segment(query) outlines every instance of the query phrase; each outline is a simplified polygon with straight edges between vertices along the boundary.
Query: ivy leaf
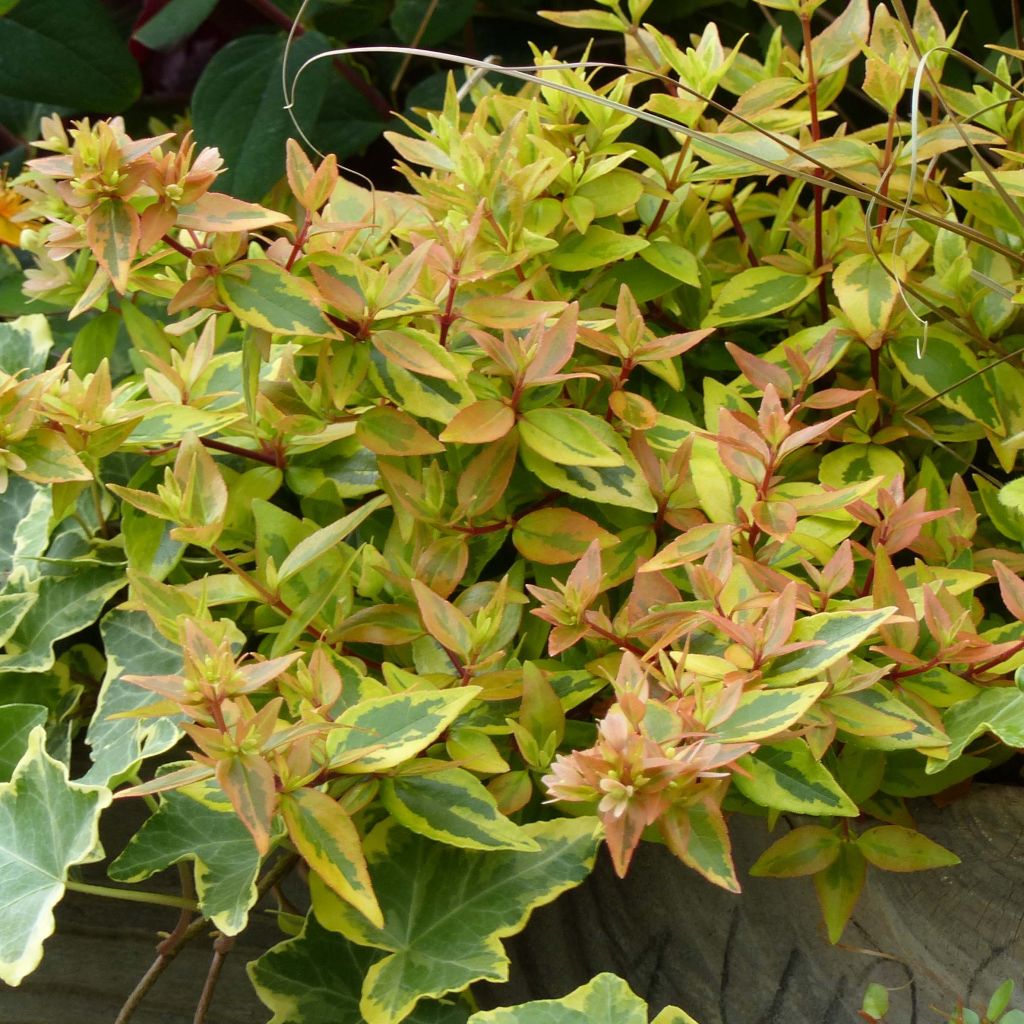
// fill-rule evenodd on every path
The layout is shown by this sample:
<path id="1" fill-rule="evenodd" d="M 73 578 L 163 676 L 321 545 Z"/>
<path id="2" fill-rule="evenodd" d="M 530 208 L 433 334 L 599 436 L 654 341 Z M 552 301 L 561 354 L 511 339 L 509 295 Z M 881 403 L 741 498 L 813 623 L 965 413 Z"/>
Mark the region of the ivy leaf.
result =
<path id="1" fill-rule="evenodd" d="M 3 880 L 0 908 L 4 923 L 0 933 L 0 981 L 16 986 L 40 964 L 43 943 L 54 930 L 53 908 L 63 896 L 69 866 L 101 859 L 97 824 L 100 811 L 110 803 L 111 795 L 108 789 L 69 782 L 67 767 L 45 752 L 46 729 L 38 725 L 30 732 L 26 751 L 16 767 L 10 782 L 0 784 L 0 876 Z"/>
<path id="2" fill-rule="evenodd" d="M 92 766 L 82 780 L 90 783 L 106 784 L 113 778 L 128 770 L 140 760 L 166 751 L 176 743 L 181 735 L 178 715 L 142 720 L 130 714 L 162 699 L 155 692 L 123 681 L 126 675 L 174 675 L 181 672 L 183 661 L 181 649 L 160 635 L 147 613 L 115 610 L 101 620 L 100 630 L 108 666 L 97 700 L 97 708 L 88 726 L 86 740 L 91 749 Z"/>
<path id="3" fill-rule="evenodd" d="M 52 507 L 51 488 L 37 485 L 21 477 L 11 477 L 0 505 L 0 587 L 5 586 L 12 575 L 18 570 L 30 579 L 39 576 L 39 563 L 35 560 L 44 553 L 49 540 L 49 523 Z"/>
<path id="4" fill-rule="evenodd" d="M 815 760 L 806 742 L 800 738 L 773 743 L 739 759 L 737 765 L 749 775 L 734 774 L 734 783 L 743 794 L 763 807 L 803 814 L 856 816 L 860 812 L 825 767 Z"/>
<path id="5" fill-rule="evenodd" d="M 914 830 L 895 825 L 884 825 L 869 829 L 858 836 L 856 842 L 867 861 L 876 867 L 889 871 L 906 872 L 953 866 L 960 863 L 960 858 L 934 841 Z"/>
<path id="6" fill-rule="evenodd" d="M 0 672 L 38 672 L 48 670 L 55 661 L 53 646 L 56 642 L 81 630 L 95 622 L 107 600 L 125 585 L 123 567 L 108 565 L 86 565 L 70 576 L 46 576 L 40 581 L 37 600 L 21 620 L 7 643 L 7 653 L 0 656 Z"/>
<path id="7" fill-rule="evenodd" d="M 275 1013 L 269 1024 L 364 1024 L 359 1004 L 363 980 L 370 967 L 384 956 L 383 952 L 350 942 L 342 936 L 321 926 L 311 912 L 300 934 L 275 946 L 262 956 L 248 965 L 248 972 L 259 999 Z M 406 1019 L 406 1024 L 466 1024 L 468 1011 L 456 1002 L 421 1001 Z"/>
<path id="8" fill-rule="evenodd" d="M 611 973 L 602 973 L 561 999 L 531 1001 L 520 1005 L 475 1013 L 470 1019 L 469 1024 L 648 1024 L 647 1004 L 632 991 L 625 981 Z M 667 1007 L 663 1014 L 670 1011 L 682 1015 L 673 1019 L 682 1024 L 690 1018 L 676 1007 Z"/>
<path id="9" fill-rule="evenodd" d="M 313 880 L 314 909 L 321 923 L 357 942 L 386 950 L 389 954 L 367 970 L 359 1009 L 368 1024 L 395 1024 L 407 1017 L 420 999 L 462 989 L 475 980 L 504 981 L 508 975 L 508 960 L 499 940 L 522 929 L 531 911 L 584 880 L 591 868 L 597 847 L 596 822 L 591 818 L 546 821 L 524 826 L 523 831 L 540 845 L 539 852 L 485 852 L 461 850 L 431 842 L 386 820 L 367 839 L 365 849 L 386 924 L 379 930 Z"/>
<path id="10" fill-rule="evenodd" d="M 257 899 L 256 881 L 261 860 L 252 838 L 218 788 L 209 782 L 164 794 L 159 808 L 145 823 L 110 866 L 108 873 L 112 880 L 128 883 L 140 881 L 183 860 L 194 860 L 196 891 L 202 914 L 225 934 L 236 935 L 246 927 L 249 910 Z"/>
<path id="11" fill-rule="evenodd" d="M 338 718 L 326 741 L 331 766 L 342 772 L 374 772 L 392 768 L 413 757 L 437 738 L 480 691 L 480 687 L 471 686 L 452 691 L 413 691 L 366 699 L 345 710 Z"/>
<path id="12" fill-rule="evenodd" d="M 29 736 L 34 728 L 45 724 L 48 713 L 45 707 L 32 704 L 10 704 L 0 706 L 0 782 L 8 782 L 27 747 Z"/>
<path id="13" fill-rule="evenodd" d="M 500 812 L 493 796 L 475 776 L 462 768 L 451 768 L 429 774 L 400 776 L 382 780 L 381 796 L 385 807 L 400 824 L 411 830 L 440 842 L 467 849 L 536 851 L 540 846 Z"/>
<path id="14" fill-rule="evenodd" d="M 939 760 L 929 763 L 928 773 L 938 772 L 949 762 L 955 761 L 975 738 L 989 732 L 993 733 L 1009 747 L 1024 747 L 1024 692 L 1014 687 L 1000 687 L 985 690 L 973 698 L 956 704 L 945 712 L 943 720 L 950 742 L 946 760 Z"/>
<path id="15" fill-rule="evenodd" d="M 48 355 L 53 343 L 49 322 L 46 316 L 40 313 L 32 313 L 0 324 L 0 370 L 11 375 L 23 371 L 29 374 L 38 374 L 45 368 Z"/>

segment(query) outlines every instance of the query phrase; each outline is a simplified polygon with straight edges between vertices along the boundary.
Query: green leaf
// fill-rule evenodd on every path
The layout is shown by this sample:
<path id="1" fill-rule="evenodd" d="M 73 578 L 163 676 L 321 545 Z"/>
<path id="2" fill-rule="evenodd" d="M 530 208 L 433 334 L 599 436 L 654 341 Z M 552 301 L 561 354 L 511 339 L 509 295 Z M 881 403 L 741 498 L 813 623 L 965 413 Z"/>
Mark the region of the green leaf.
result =
<path id="1" fill-rule="evenodd" d="M 98 0 L 20 0 L 16 7 L 0 20 L 0 94 L 44 105 L 69 107 L 75 110 L 111 114 L 121 111 L 137 99 L 141 85 L 139 70 L 105 5 Z"/>
<path id="2" fill-rule="evenodd" d="M 756 877 L 798 877 L 816 873 L 828 867 L 837 857 L 842 842 L 835 831 L 818 825 L 805 825 L 793 829 L 770 846 L 750 868 L 750 874 Z"/>
<path id="3" fill-rule="evenodd" d="M 718 803 L 709 797 L 676 809 L 671 809 L 659 823 L 669 849 L 687 865 L 697 871 L 714 884 L 734 893 L 741 892 L 736 874 L 728 828 Z"/>
<path id="4" fill-rule="evenodd" d="M 812 292 L 817 286 L 819 278 L 801 274 L 787 273 L 771 266 L 762 266 L 748 269 L 727 280 L 719 292 L 713 306 L 701 326 L 708 327 L 762 318 L 792 307 Z"/>
<path id="5" fill-rule="evenodd" d="M 327 748 L 331 765 L 344 772 L 375 772 L 394 767 L 413 757 L 440 735 L 480 691 L 480 687 L 470 686 L 448 691 L 419 690 L 367 699 L 345 710 L 339 717 L 327 740 Z"/>
<path id="6" fill-rule="evenodd" d="M 104 788 L 69 782 L 67 767 L 45 751 L 46 731 L 39 725 L 29 735 L 26 752 L 17 765 L 10 782 L 0 784 L 0 876 L 3 880 L 0 908 L 4 923 L 0 933 L 0 980 L 14 986 L 37 967 L 42 957 L 42 943 L 54 932 L 53 908 L 63 896 L 69 867 L 102 858 L 97 825 L 100 811 L 110 803 L 111 793 Z"/>
<path id="7" fill-rule="evenodd" d="M 595 819 L 552 820 L 524 826 L 524 831 L 540 845 L 539 852 L 488 852 L 461 850 L 431 842 L 388 821 L 378 826 L 366 841 L 366 854 L 384 914 L 384 929 L 377 929 L 322 887 L 314 884 L 314 909 L 320 922 L 352 940 L 388 951 L 389 955 L 368 969 L 359 1008 L 367 1024 L 394 1024 L 407 1016 L 420 999 L 460 990 L 476 980 L 504 981 L 508 974 L 508 962 L 499 940 L 520 930 L 533 909 L 554 899 L 558 894 L 580 883 L 591 870 L 597 844 Z"/>
<path id="8" fill-rule="evenodd" d="M 219 293 L 227 305 L 243 323 L 277 334 L 308 336 L 320 336 L 332 333 L 329 325 L 320 312 L 320 295 L 309 281 L 296 277 L 269 260 L 247 260 L 235 264 L 217 278 Z"/>
<path id="9" fill-rule="evenodd" d="M 885 771 L 879 788 L 886 794 L 896 797 L 917 797 L 937 794 L 968 779 L 991 765 L 987 758 L 962 755 L 953 761 L 925 757 L 916 751 L 904 750 L 885 753 Z"/>
<path id="10" fill-rule="evenodd" d="M 856 843 L 867 861 L 877 867 L 887 871 L 906 872 L 952 866 L 961 862 L 959 857 L 915 830 L 893 825 L 884 825 L 869 829 L 858 836 Z"/>
<path id="11" fill-rule="evenodd" d="M 19 373 L 38 374 L 45 368 L 48 355 L 53 343 L 49 322 L 46 316 L 40 313 L 33 313 L 0 323 L 0 370 L 11 375 Z M 0 19 L 0 35 L 5 21 Z"/>
<path id="12" fill-rule="evenodd" d="M 257 899 L 256 881 L 261 860 L 252 838 L 212 779 L 204 784 L 195 784 L 190 789 L 164 793 L 159 807 L 148 819 L 110 866 L 107 873 L 115 881 L 127 883 L 138 882 L 183 860 L 194 860 L 196 892 L 203 916 L 225 934 L 236 935 L 246 927 L 249 911 Z"/>
<path id="13" fill-rule="evenodd" d="M 258 997 L 275 1013 L 269 1024 L 365 1024 L 359 1006 L 363 980 L 368 970 L 385 955 L 381 951 L 350 942 L 342 936 L 321 926 L 310 912 L 300 934 L 275 946 L 257 960 L 250 962 L 247 969 Z M 468 1012 L 461 1004 L 452 1002 L 421 1001 L 405 1020 L 406 1024 L 465 1024 Z"/>
<path id="14" fill-rule="evenodd" d="M 192 115 L 198 145 L 218 147 L 228 167 L 218 179 L 218 189 L 247 200 L 259 200 L 285 173 L 285 142 L 294 130 L 288 113 L 284 108 L 281 90 L 281 66 L 284 50 L 284 35 L 253 34 L 232 41 L 218 51 L 207 64 L 192 96 Z M 303 74 L 297 87 L 294 114 L 300 124 L 311 125 L 319 113 L 330 78 L 329 61 L 319 61 Z M 306 60 L 331 47 L 327 38 L 310 30 L 292 41 L 288 79 Z"/>
<path id="15" fill-rule="evenodd" d="M 120 714 L 130 713 L 160 701 L 159 695 L 145 688 L 124 682 L 123 676 L 152 674 L 171 675 L 181 673 L 183 661 L 181 648 L 162 637 L 147 614 L 114 609 L 100 622 L 100 630 L 108 667 L 97 700 L 97 706 L 87 730 L 86 740 L 91 749 L 92 766 L 83 778 L 87 782 L 104 784 L 128 770 L 140 760 L 163 752 L 174 746 L 181 734 L 178 716 L 141 719 L 135 717 L 115 718 Z"/>
<path id="16" fill-rule="evenodd" d="M 719 726 L 713 730 L 714 742 L 742 742 L 762 739 L 776 734 L 790 727 L 818 700 L 827 687 L 827 683 L 817 683 L 780 690 L 755 690 L 744 694 L 736 710 Z"/>
<path id="17" fill-rule="evenodd" d="M 583 514 L 564 508 L 547 508 L 528 513 L 517 520 L 511 537 L 516 548 L 525 559 L 547 565 L 555 565 L 578 561 L 584 554 L 592 541 L 598 540 L 607 545 L 615 541 L 614 535 Z"/>
<path id="18" fill-rule="evenodd" d="M 880 262 L 884 257 L 876 257 L 871 254 L 860 254 L 847 259 L 839 264 L 832 276 L 832 283 L 842 310 L 859 336 L 863 339 L 876 335 L 887 327 L 899 297 L 897 282 Z M 895 269 L 898 274 L 905 271 L 900 261 Z"/>
<path id="19" fill-rule="evenodd" d="M 650 242 L 635 235 L 630 235 L 594 224 L 583 234 L 573 234 L 559 244 L 558 248 L 549 253 L 545 257 L 548 264 L 558 270 L 567 271 L 582 271 L 604 266 L 625 259 L 646 248 Z"/>
<path id="20" fill-rule="evenodd" d="M 870 15 L 867 0 L 851 0 L 834 20 L 813 38 L 811 46 L 815 72 L 819 79 L 834 73 L 844 67 L 861 54 L 863 46 L 868 42 Z"/>
<path id="21" fill-rule="evenodd" d="M 838 942 L 858 900 L 863 887 L 866 871 L 865 859 L 859 848 L 852 842 L 843 842 L 834 861 L 826 868 L 814 876 L 815 889 L 824 917 L 830 941 L 834 944 Z"/>
<path id="22" fill-rule="evenodd" d="M 350 513 L 305 538 L 295 545 L 281 563 L 278 570 L 278 580 L 281 584 L 314 563 L 335 547 L 355 530 L 372 514 L 390 503 L 390 499 L 385 495 L 380 495 L 364 502 Z"/>
<path id="23" fill-rule="evenodd" d="M 134 33 L 134 39 L 148 48 L 155 50 L 169 50 L 194 32 L 216 7 L 218 0 L 170 0 L 170 2 L 151 17 Z"/>
<path id="24" fill-rule="evenodd" d="M 20 477 L 11 477 L 0 504 L 0 586 L 5 586 L 10 577 L 16 572 L 32 580 L 38 576 L 40 567 L 37 559 L 45 552 L 49 538 L 50 518 L 52 507 L 51 488 L 40 486 Z"/>
<path id="25" fill-rule="evenodd" d="M 348 814 L 327 794 L 311 788 L 304 788 L 282 795 L 280 806 L 291 840 L 310 866 L 330 889 L 368 918 L 375 927 L 383 927 L 383 919 L 368 873 L 359 833 Z"/>
<path id="26" fill-rule="evenodd" d="M 970 700 L 955 704 L 944 713 L 943 721 L 950 743 L 946 760 L 954 762 L 974 739 L 987 733 L 993 733 L 1009 747 L 1024 747 L 1024 692 L 1015 687 L 993 687 L 985 690 Z M 946 765 L 942 760 L 929 763 L 929 773 L 940 770 Z"/>
<path id="27" fill-rule="evenodd" d="M 4 645 L 17 628 L 38 599 L 38 594 L 34 591 L 8 593 L 0 595 L 0 645 Z"/>
<path id="28" fill-rule="evenodd" d="M 30 734 L 34 728 L 45 724 L 48 716 L 47 708 L 34 704 L 7 704 L 0 707 L 0 783 L 8 782 L 27 748 Z"/>
<path id="29" fill-rule="evenodd" d="M 608 424 L 579 409 L 539 408 L 525 412 L 519 420 L 518 428 L 522 443 L 549 461 L 570 466 L 614 467 L 623 465 L 618 452 L 604 442 L 609 430 Z"/>
<path id="30" fill-rule="evenodd" d="M 622 464 L 608 467 L 560 465 L 545 458 L 524 445 L 519 451 L 524 467 L 548 486 L 562 492 L 602 504 L 632 508 L 647 512 L 656 512 L 657 505 L 636 460 L 620 440 L 615 447 L 622 459 Z"/>
<path id="31" fill-rule="evenodd" d="M 768 686 L 789 686 L 817 675 L 842 657 L 855 650 L 892 615 L 895 609 L 887 607 L 870 611 L 837 611 L 808 616 L 798 620 L 790 637 L 790 642 L 815 641 L 816 645 L 774 659 L 765 680 Z"/>
<path id="32" fill-rule="evenodd" d="M 805 741 L 801 739 L 791 739 L 763 747 L 754 753 L 740 758 L 737 763 L 750 777 L 738 773 L 733 776 L 734 783 L 743 795 L 764 807 L 801 814 L 856 816 L 860 811 L 840 787 L 828 770 L 814 758 Z"/>
<path id="33" fill-rule="evenodd" d="M 484 850 L 539 850 L 539 845 L 499 811 L 495 799 L 476 777 L 460 767 L 422 775 L 406 775 L 382 780 L 381 796 L 385 807 L 400 824 L 411 830 L 435 840 L 462 848 Z"/>
<path id="34" fill-rule="evenodd" d="M 360 442 L 378 455 L 401 457 L 434 454 L 444 451 L 444 445 L 416 422 L 414 418 L 401 410 L 386 406 L 379 406 L 362 415 L 357 425 L 355 435 Z"/>
<path id="35" fill-rule="evenodd" d="M 443 378 L 434 374 L 428 375 L 416 373 L 389 359 L 375 347 L 370 355 L 369 378 L 382 397 L 387 399 L 413 416 L 448 423 L 454 419 L 460 407 L 473 401 L 473 392 L 460 380 Z"/>
<path id="36" fill-rule="evenodd" d="M 611 973 L 601 973 L 563 998 L 533 1001 L 514 1006 L 474 1013 L 468 1024 L 648 1024 L 647 1004 L 632 991 L 625 981 Z M 676 1007 L 666 1008 L 681 1013 Z"/>
<path id="37" fill-rule="evenodd" d="M 858 737 L 858 744 L 884 750 L 910 748 L 945 747 L 948 742 L 947 736 L 933 726 L 910 707 L 880 686 L 876 686 L 847 694 L 834 695 L 823 701 L 823 707 L 834 717 L 838 729 Z"/>
<path id="38" fill-rule="evenodd" d="M 889 990 L 877 983 L 870 983 L 866 989 L 861 1008 L 862 1013 L 876 1020 L 883 1018 L 889 1010 Z"/>
<path id="39" fill-rule="evenodd" d="M 21 620 L 6 645 L 6 653 L 0 656 L 0 672 L 36 672 L 50 669 L 55 659 L 53 647 L 56 642 L 81 630 L 95 622 L 107 600 L 125 585 L 123 567 L 91 564 L 83 566 L 73 576 L 46 576 L 40 581 L 37 600 Z"/>
<path id="40" fill-rule="evenodd" d="M 391 14 L 390 23 L 393 30 L 402 43 L 427 47 L 440 43 L 458 33 L 470 18 L 475 5 L 473 0 L 396 0 Z"/>
<path id="41" fill-rule="evenodd" d="M 873 444 L 845 444 L 824 455 L 819 463 L 819 478 L 821 482 L 835 488 L 843 487 L 854 483 L 882 477 L 884 486 L 890 484 L 897 474 L 906 473 L 902 458 L 892 449 Z"/>
<path id="42" fill-rule="evenodd" d="M 951 331 L 934 325 L 929 332 L 927 345 L 918 357 L 919 338 L 902 337 L 889 340 L 886 349 L 903 378 L 926 396 L 935 397 L 942 405 L 1002 435 L 1006 430 L 999 404 L 986 374 L 971 376 L 982 367 L 970 347 Z M 973 378 L 962 384 L 957 383 L 969 377 Z"/>

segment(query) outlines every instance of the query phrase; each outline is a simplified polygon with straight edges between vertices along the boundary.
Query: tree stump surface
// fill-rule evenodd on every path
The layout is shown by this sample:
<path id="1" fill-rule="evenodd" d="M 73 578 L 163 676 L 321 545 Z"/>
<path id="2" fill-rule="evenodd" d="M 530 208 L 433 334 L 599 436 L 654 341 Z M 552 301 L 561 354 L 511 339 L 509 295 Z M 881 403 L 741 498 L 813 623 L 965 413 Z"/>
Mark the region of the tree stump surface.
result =
<path id="1" fill-rule="evenodd" d="M 730 824 L 744 893 L 737 897 L 705 882 L 658 845 L 641 848 L 626 880 L 617 880 L 604 853 L 589 882 L 535 913 L 524 933 L 506 941 L 513 963 L 508 984 L 481 986 L 480 1003 L 491 1006 L 562 995 L 601 971 L 617 972 L 655 1009 L 675 1003 L 703 1024 L 864 1024 L 857 1014 L 867 984 L 876 981 L 890 988 L 890 1019 L 897 1024 L 940 1024 L 939 1010 L 953 1010 L 959 999 L 981 1011 L 995 988 L 1009 977 L 1021 986 L 1024 955 L 1024 788 L 976 786 L 967 797 L 941 810 L 923 800 L 914 809 L 921 831 L 962 857 L 958 867 L 903 874 L 870 869 L 864 894 L 838 948 L 828 944 L 810 879 L 757 879 L 748 875 L 750 865 L 787 827 L 783 821 L 771 836 L 763 821 L 733 817 Z"/>
<path id="2" fill-rule="evenodd" d="M 810 880 L 750 879 L 746 869 L 786 826 L 782 821 L 772 837 L 761 821 L 732 818 L 735 852 L 745 893 L 735 897 L 706 883 L 659 847 L 644 847 L 625 881 L 616 879 L 604 854 L 592 879 L 535 913 L 524 933 L 505 941 L 513 962 L 508 984 L 477 986 L 481 1007 L 562 995 L 604 970 L 620 974 L 656 1009 L 673 1002 L 704 1024 L 862 1024 L 856 1014 L 866 985 L 873 980 L 890 987 L 893 1024 L 941 1024 L 934 1007 L 950 1011 L 960 997 L 978 1009 L 1005 978 L 1024 981 L 1024 789 L 979 786 L 965 799 L 940 810 L 927 801 L 916 806 L 917 823 L 927 835 L 956 852 L 964 862 L 956 868 L 896 875 L 870 869 L 865 893 L 839 948 L 827 944 Z M 157 932 L 173 929 L 178 911 L 69 893 L 56 910 L 57 932 L 45 944 L 43 965 L 17 988 L 0 987 L 0 1020 L 5 1024 L 112 1024 L 122 1003 L 154 958 Z M 272 1016 L 253 993 L 244 965 L 283 938 L 270 915 L 257 911 L 227 959 L 206 1024 L 264 1024 Z M 132 1019 L 135 1024 L 186 1024 L 191 1021 L 210 961 L 211 942 L 201 937 L 187 946 L 161 977 Z M 175 891 L 172 873 L 143 884 L 151 890 Z M 103 867 L 95 864 L 83 872 L 87 881 L 104 883 Z M 107 836 L 105 849 L 116 855 L 126 839 Z"/>

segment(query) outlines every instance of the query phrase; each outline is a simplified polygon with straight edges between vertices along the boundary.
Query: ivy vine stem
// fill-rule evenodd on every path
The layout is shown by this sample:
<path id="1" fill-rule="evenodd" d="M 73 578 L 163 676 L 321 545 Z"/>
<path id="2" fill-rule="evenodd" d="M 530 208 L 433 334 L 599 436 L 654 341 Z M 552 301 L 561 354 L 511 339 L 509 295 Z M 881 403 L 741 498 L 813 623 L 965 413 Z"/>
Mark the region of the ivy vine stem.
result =
<path id="1" fill-rule="evenodd" d="M 199 909 L 195 900 L 180 896 L 129 889 L 122 889 L 69 880 L 66 883 L 66 888 L 71 891 L 108 898 L 184 909 L 194 912 Z"/>

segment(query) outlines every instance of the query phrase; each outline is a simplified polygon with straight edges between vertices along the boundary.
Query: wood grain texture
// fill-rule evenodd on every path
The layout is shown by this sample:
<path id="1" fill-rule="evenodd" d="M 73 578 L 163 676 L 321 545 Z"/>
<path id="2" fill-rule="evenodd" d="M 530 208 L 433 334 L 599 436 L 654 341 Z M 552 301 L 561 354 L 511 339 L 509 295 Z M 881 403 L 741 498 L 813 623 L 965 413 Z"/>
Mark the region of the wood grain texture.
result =
<path id="1" fill-rule="evenodd" d="M 1008 977 L 1020 984 L 1024 954 L 1024 789 L 977 786 L 967 798 L 941 810 L 924 801 L 915 808 L 918 825 L 927 835 L 956 852 L 964 862 L 956 868 L 898 875 L 870 869 L 866 892 L 837 949 L 827 943 L 810 881 L 749 878 L 748 866 L 787 826 L 781 822 L 771 838 L 762 822 L 733 818 L 733 836 L 745 893 L 735 897 L 704 882 L 659 847 L 644 847 L 626 880 L 616 879 L 605 855 L 590 882 L 535 913 L 526 931 L 508 942 L 514 966 L 505 986 L 480 986 L 480 1003 L 489 1006 L 562 995 L 604 969 L 622 975 L 655 1009 L 674 1002 L 704 1024 L 862 1024 L 856 1013 L 867 984 L 874 980 L 891 988 L 891 1019 L 898 1024 L 938 1024 L 935 1007 L 951 1010 L 960 996 L 980 1009 L 997 985 Z"/>
<path id="2" fill-rule="evenodd" d="M 856 1011 L 868 981 L 903 987 L 891 996 L 894 1024 L 939 1024 L 932 1006 L 951 1009 L 959 995 L 978 1006 L 1007 976 L 1021 982 L 1024 953 L 1024 789 L 977 787 L 968 798 L 943 810 L 921 802 L 915 815 L 923 831 L 964 858 L 958 868 L 904 875 L 870 872 L 867 891 L 839 949 L 828 946 L 809 880 L 749 879 L 746 869 L 772 840 L 761 822 L 733 819 L 733 829 L 744 891 L 738 898 L 708 885 L 658 847 L 642 848 L 627 880 L 616 880 L 604 856 L 591 882 L 535 913 L 525 933 L 507 942 L 514 963 L 508 985 L 477 987 L 482 1007 L 563 994 L 605 969 L 619 973 L 656 1008 L 672 1002 L 690 1011 L 701 1024 L 860 1024 Z M 121 1004 L 153 958 L 158 931 L 173 928 L 177 911 L 70 894 L 58 908 L 58 930 L 46 944 L 43 966 L 15 989 L 0 987 L 0 1020 L 5 1024 L 111 1024 Z M 207 1024 L 264 1024 L 271 1015 L 253 994 L 243 967 L 283 937 L 267 915 L 257 913 L 228 959 Z M 136 1014 L 135 1024 L 187 1024 L 191 1019 L 209 963 L 210 942 L 200 938 L 179 955 Z M 146 885 L 173 891 L 174 874 Z M 88 881 L 104 882 L 102 867 L 89 867 Z M 117 853 L 123 840 L 107 836 L 107 849 Z"/>

